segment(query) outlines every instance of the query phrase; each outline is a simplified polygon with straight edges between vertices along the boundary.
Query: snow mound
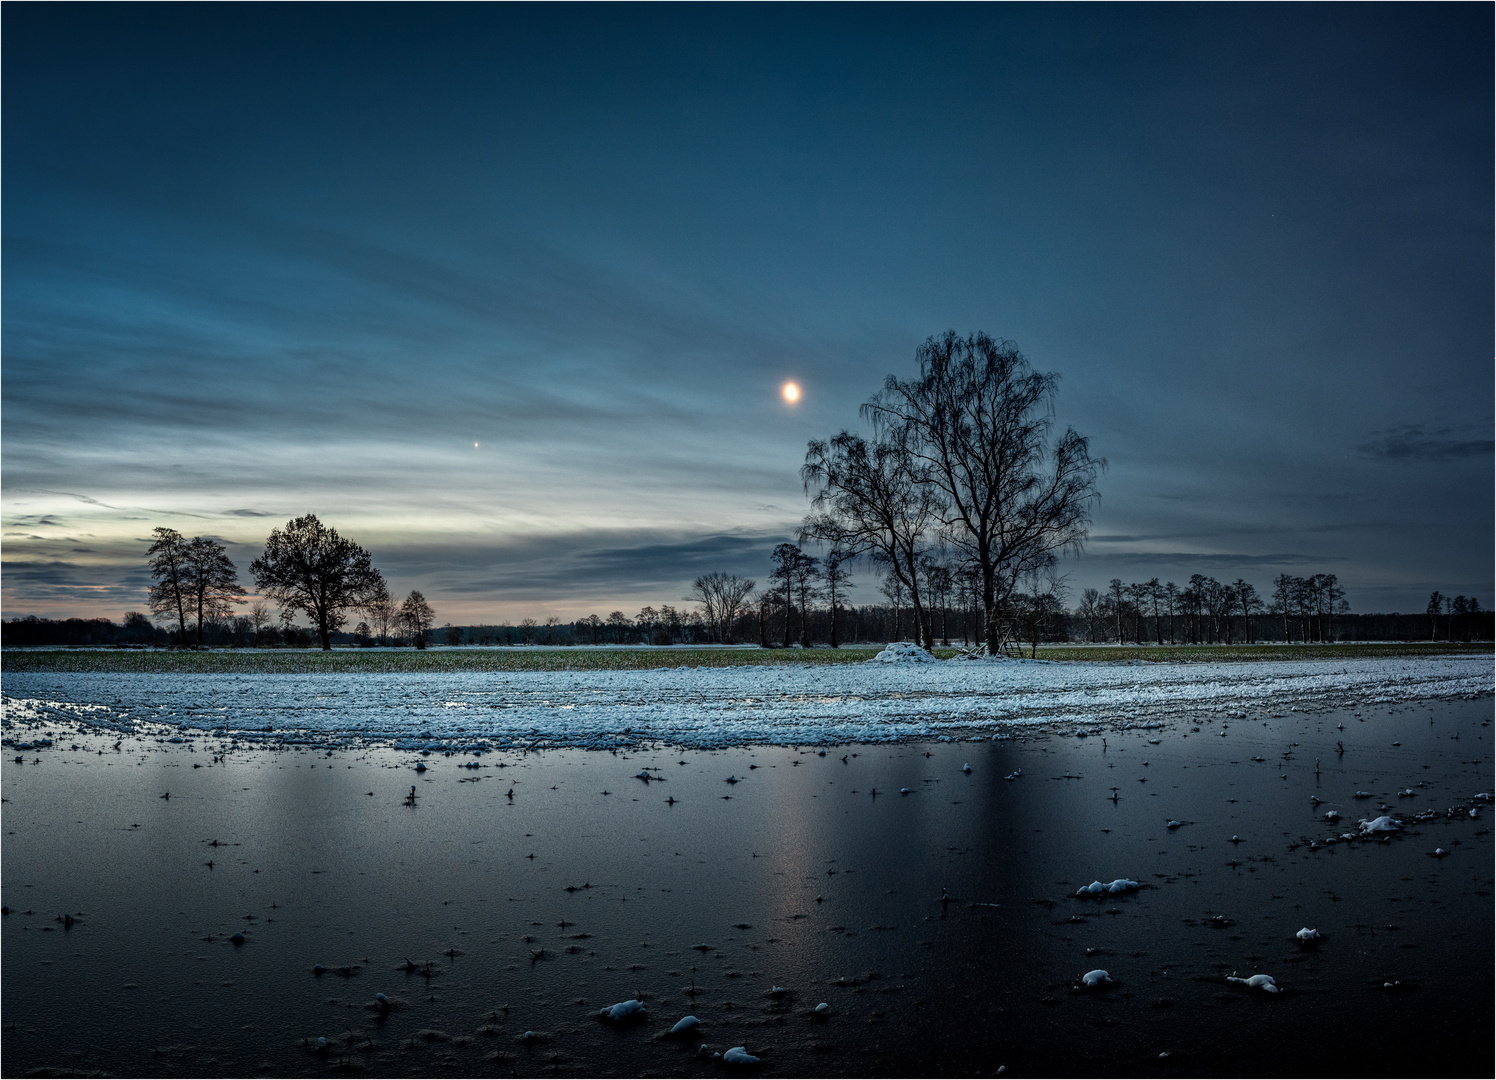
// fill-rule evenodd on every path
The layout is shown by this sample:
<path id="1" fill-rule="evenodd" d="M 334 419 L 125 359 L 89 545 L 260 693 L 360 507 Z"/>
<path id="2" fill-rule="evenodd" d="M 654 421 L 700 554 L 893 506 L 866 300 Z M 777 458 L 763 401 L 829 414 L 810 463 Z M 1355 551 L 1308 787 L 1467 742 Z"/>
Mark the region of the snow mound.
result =
<path id="1" fill-rule="evenodd" d="M 939 661 L 929 652 L 916 644 L 907 642 L 891 643 L 874 657 L 873 661 L 884 663 L 938 663 Z"/>
<path id="2" fill-rule="evenodd" d="M 1099 896 L 1107 894 L 1118 894 L 1139 889 L 1139 882 L 1130 879 L 1120 878 L 1108 883 L 1104 883 L 1098 880 L 1080 888 L 1075 895 L 1079 897 L 1088 896 Z"/>
<path id="3" fill-rule="evenodd" d="M 1238 984 L 1270 993 L 1279 993 L 1281 988 L 1277 986 L 1274 977 L 1264 974 L 1257 974 L 1247 978 L 1239 978 L 1234 975 L 1227 978 L 1228 983 Z"/>
<path id="4" fill-rule="evenodd" d="M 1360 825 L 1363 833 L 1388 832 L 1396 831 L 1402 828 L 1402 822 L 1387 815 L 1383 815 L 1370 820 L 1362 819 Z"/>
<path id="5" fill-rule="evenodd" d="M 632 1019 L 642 1019 L 647 1010 L 643 1004 L 638 999 L 630 999 L 600 1010 L 599 1015 L 604 1019 L 617 1022 Z"/>

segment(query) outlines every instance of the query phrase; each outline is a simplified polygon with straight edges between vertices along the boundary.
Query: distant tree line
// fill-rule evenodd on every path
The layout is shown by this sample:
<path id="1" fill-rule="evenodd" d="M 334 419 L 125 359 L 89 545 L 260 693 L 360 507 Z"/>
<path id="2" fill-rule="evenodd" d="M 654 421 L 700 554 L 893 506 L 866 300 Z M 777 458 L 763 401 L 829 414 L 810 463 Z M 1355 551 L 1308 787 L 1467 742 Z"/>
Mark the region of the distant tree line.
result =
<path id="1" fill-rule="evenodd" d="M 250 596 L 223 544 L 211 537 L 186 537 L 173 528 L 157 527 L 146 557 L 153 580 L 147 599 L 150 610 L 163 623 L 164 643 L 172 647 L 308 647 L 315 643 L 329 650 L 353 615 L 363 615 L 352 637 L 354 642 L 407 643 L 424 649 L 435 620 L 434 610 L 416 589 L 397 605 L 368 551 L 309 514 L 272 530 L 260 555 L 249 566 L 258 595 Z M 306 616 L 312 624 L 310 630 L 295 625 L 297 616 Z"/>
<path id="2" fill-rule="evenodd" d="M 1127 583 L 1112 578 L 1106 590 L 1085 589 L 1073 613 L 1087 641 L 1213 644 L 1262 640 L 1269 620 L 1281 627 L 1281 634 L 1271 635 L 1277 640 L 1327 641 L 1336 639 L 1336 621 L 1350 610 L 1335 574 L 1316 574 L 1305 578 L 1282 574 L 1275 579 L 1269 599 L 1265 602 L 1254 585 L 1239 578 L 1229 584 L 1195 573 L 1184 587 L 1154 578 L 1145 582 Z"/>

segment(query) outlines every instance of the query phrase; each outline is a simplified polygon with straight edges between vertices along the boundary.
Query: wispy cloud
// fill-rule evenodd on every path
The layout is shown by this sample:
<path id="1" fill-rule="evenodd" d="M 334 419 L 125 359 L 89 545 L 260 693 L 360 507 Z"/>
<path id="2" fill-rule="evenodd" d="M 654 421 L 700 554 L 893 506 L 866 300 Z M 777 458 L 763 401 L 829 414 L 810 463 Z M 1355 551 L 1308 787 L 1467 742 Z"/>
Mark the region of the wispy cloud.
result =
<path id="1" fill-rule="evenodd" d="M 1242 570 L 1272 567 L 1314 566 L 1345 561 L 1345 555 L 1290 553 L 1253 554 L 1241 553 L 1206 553 L 1151 551 L 1107 553 L 1104 558 L 1106 565 L 1151 566 L 1179 567 L 1195 570 Z"/>
<path id="2" fill-rule="evenodd" d="M 1496 441 L 1488 438 L 1456 438 L 1450 428 L 1443 427 L 1430 430 L 1420 426 L 1410 425 L 1375 434 L 1373 438 L 1357 447 L 1362 454 L 1381 459 L 1431 462 L 1480 457 L 1491 457 L 1496 451 Z"/>

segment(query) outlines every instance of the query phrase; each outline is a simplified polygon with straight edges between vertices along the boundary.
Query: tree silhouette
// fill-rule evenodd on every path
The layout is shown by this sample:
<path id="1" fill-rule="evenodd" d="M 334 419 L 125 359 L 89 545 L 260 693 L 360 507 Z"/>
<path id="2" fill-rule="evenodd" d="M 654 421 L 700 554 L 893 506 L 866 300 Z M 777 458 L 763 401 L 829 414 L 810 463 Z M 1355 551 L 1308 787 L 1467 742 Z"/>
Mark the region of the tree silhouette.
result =
<path id="1" fill-rule="evenodd" d="M 785 607 L 783 646 L 788 647 L 791 641 L 790 628 L 793 594 L 798 574 L 803 572 L 803 563 L 808 558 L 799 546 L 791 543 L 781 543 L 775 547 L 771 555 L 772 568 L 770 576 L 771 583 L 782 596 Z"/>
<path id="2" fill-rule="evenodd" d="M 1049 443 L 1058 375 L 1035 372 L 1013 342 L 998 342 L 982 332 L 961 340 L 953 331 L 927 340 L 917 351 L 920 376 L 907 382 L 889 375 L 882 390 L 862 410 L 878 431 L 909 447 L 943 497 L 946 540 L 980 570 L 986 649 L 995 654 L 1002 648 L 1002 615 L 1021 575 L 1041 569 L 1059 552 L 1079 552 L 1088 534 L 1091 506 L 1097 498 L 1096 480 L 1106 461 L 1090 456 L 1089 441 L 1071 428 Z"/>
<path id="3" fill-rule="evenodd" d="M 185 618 L 191 595 L 191 561 L 188 553 L 189 541 L 176 530 L 165 527 L 156 527 L 153 532 L 156 538 L 146 553 L 155 582 L 150 589 L 148 601 L 152 614 L 167 615 L 174 612 L 178 616 L 180 644 L 186 645 L 187 639 Z"/>
<path id="4" fill-rule="evenodd" d="M 434 624 L 435 612 L 419 590 L 412 590 L 401 604 L 399 614 L 400 623 L 410 634 L 415 648 L 423 650 L 426 646 L 426 635 Z"/>
<path id="5" fill-rule="evenodd" d="M 382 579 L 370 589 L 359 605 L 359 609 L 368 621 L 373 635 L 378 638 L 381 645 L 385 645 L 392 629 L 396 624 L 398 617 L 398 608 L 390 594 L 387 585 Z"/>
<path id="6" fill-rule="evenodd" d="M 284 529 L 272 529 L 262 555 L 250 565 L 259 591 L 280 605 L 283 619 L 289 623 L 297 611 L 305 613 L 315 624 L 323 651 L 331 650 L 331 637 L 347 620 L 346 611 L 368 604 L 384 580 L 372 565 L 369 553 L 354 542 L 342 538 L 335 529 L 322 524 L 314 514 L 291 520 Z"/>
<path id="7" fill-rule="evenodd" d="M 159 615 L 175 614 L 178 620 L 180 644 L 187 645 L 186 613 L 195 613 L 197 647 L 203 648 L 206 621 L 230 614 L 233 601 L 243 596 L 234 565 L 228 557 L 224 545 L 212 539 L 199 536 L 189 540 L 174 529 L 159 527 L 154 530 L 155 540 L 146 552 L 155 581 L 147 598 L 152 612 Z"/>
<path id="8" fill-rule="evenodd" d="M 928 466 L 913 454 L 907 439 L 891 431 L 871 443 L 860 436 L 844 430 L 828 441 L 811 440 L 801 470 L 802 486 L 818 512 L 806 518 L 800 530 L 801 541 L 813 539 L 839 548 L 850 555 L 870 553 L 887 566 L 908 592 L 915 612 L 917 642 L 928 649 L 934 644 L 921 593 L 922 560 L 931 528 L 939 523 L 943 505 Z"/>
<path id="9" fill-rule="evenodd" d="M 191 594 L 197 617 L 197 646 L 202 649 L 204 642 L 204 627 L 208 619 L 222 617 L 231 613 L 233 602 L 243 596 L 234 564 L 228 557 L 223 544 L 205 537 L 196 537 L 187 545 L 187 558 L 189 563 Z"/>
<path id="10" fill-rule="evenodd" d="M 1236 604 L 1243 614 L 1244 620 L 1244 643 L 1250 644 L 1253 640 L 1251 629 L 1252 615 L 1263 610 L 1263 604 L 1254 586 L 1239 578 L 1231 585 Z"/>

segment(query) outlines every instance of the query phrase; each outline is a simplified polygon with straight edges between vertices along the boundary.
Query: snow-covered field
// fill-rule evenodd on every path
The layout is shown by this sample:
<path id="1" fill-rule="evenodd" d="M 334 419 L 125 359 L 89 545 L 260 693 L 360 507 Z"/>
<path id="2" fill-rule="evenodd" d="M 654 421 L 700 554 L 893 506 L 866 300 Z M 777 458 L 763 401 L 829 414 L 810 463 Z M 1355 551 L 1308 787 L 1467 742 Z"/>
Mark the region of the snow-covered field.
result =
<path id="1" fill-rule="evenodd" d="M 653 741 L 703 748 L 753 743 L 810 744 L 991 737 L 1012 726 L 1029 724 L 1128 725 L 1492 694 L 1494 665 L 1490 657 L 1454 657 L 1212 664 L 959 662 L 515 673 L 292 675 L 173 675 L 6 673 L 3 682 L 6 721 L 76 721 L 129 733 L 162 733 L 163 726 L 259 741 L 328 745 L 369 740 L 401 746 L 494 747 L 547 746 L 615 747 Z"/>

